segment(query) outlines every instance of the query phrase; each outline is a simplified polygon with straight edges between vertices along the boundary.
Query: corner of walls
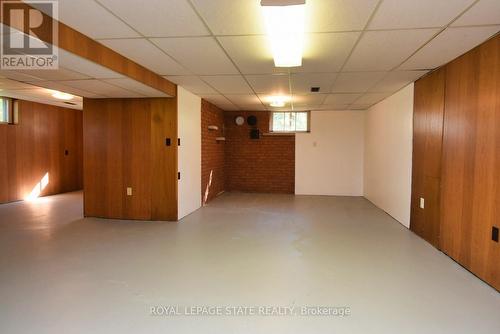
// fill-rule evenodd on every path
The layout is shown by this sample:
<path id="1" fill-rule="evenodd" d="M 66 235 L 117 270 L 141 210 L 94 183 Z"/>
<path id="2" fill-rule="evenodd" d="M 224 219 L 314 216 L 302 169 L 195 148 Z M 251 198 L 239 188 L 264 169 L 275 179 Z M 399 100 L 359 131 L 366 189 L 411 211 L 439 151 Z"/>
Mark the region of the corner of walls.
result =
<path id="1" fill-rule="evenodd" d="M 18 100 L 19 106 L 19 123 L 15 125 L 7 124 L 0 124 L 0 204 L 22 200 L 30 196 L 46 196 L 83 189 L 83 159 L 82 144 L 83 138 L 82 111 L 24 100 Z"/>
<path id="2" fill-rule="evenodd" d="M 225 190 L 225 141 L 216 141 L 216 138 L 224 136 L 224 111 L 206 100 L 201 100 L 201 159 L 201 190 L 200 190 L 202 203 L 206 204 Z M 216 126 L 217 130 L 212 130 L 207 127 Z"/>
<path id="3" fill-rule="evenodd" d="M 202 103 L 201 98 L 178 86 L 178 136 L 180 140 L 180 144 L 178 148 L 178 170 L 181 176 L 178 182 L 178 220 L 179 220 L 201 207 L 201 201 L 199 195 L 201 191 L 201 162 L 202 152 L 201 143 L 202 139 L 201 134 L 201 117 Z"/>
<path id="4" fill-rule="evenodd" d="M 410 84 L 398 92 L 367 110 L 365 122 L 364 184 L 364 196 L 374 204 L 386 212 L 409 229 L 410 217 L 411 189 L 412 151 L 413 125 L 413 104 L 414 84 Z"/>

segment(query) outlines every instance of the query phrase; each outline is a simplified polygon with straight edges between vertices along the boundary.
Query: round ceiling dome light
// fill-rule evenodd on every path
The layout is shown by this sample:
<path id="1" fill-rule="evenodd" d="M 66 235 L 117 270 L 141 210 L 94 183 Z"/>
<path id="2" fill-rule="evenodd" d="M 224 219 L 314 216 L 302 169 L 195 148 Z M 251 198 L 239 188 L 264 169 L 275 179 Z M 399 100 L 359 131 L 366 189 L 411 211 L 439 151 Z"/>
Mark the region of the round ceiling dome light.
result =
<path id="1" fill-rule="evenodd" d="M 274 96 L 270 98 L 270 106 L 273 107 L 283 107 L 285 106 L 288 99 L 286 96 Z"/>

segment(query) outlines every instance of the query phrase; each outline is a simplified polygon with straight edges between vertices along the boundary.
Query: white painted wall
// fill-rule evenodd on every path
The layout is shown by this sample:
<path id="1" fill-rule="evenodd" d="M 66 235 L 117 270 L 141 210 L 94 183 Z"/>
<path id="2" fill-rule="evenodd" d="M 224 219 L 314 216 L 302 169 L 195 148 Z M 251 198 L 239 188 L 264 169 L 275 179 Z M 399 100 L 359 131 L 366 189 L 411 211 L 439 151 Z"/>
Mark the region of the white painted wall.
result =
<path id="1" fill-rule="evenodd" d="M 296 134 L 295 161 L 295 194 L 322 195 L 363 196 L 363 166 L 364 126 L 364 111 L 312 111 L 311 116 L 311 133 L 303 134 Z"/>
<path id="2" fill-rule="evenodd" d="M 365 124 L 364 194 L 366 198 L 389 214 L 405 226 L 409 227 L 410 215 L 411 187 L 412 147 L 413 90 L 415 85 L 411 84 L 395 94 L 367 110 Z"/>
<path id="3" fill-rule="evenodd" d="M 181 140 L 181 144 L 178 150 L 178 166 L 181 177 L 178 184 L 178 216 L 179 220 L 189 214 L 201 207 L 201 98 L 178 86 L 178 135 Z"/>

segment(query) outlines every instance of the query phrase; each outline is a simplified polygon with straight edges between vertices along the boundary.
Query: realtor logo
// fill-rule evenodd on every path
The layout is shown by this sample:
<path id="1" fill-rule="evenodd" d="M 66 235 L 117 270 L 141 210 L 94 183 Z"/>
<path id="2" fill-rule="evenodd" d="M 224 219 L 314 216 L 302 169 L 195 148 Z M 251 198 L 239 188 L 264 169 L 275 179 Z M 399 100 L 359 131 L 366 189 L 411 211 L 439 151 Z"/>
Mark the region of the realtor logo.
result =
<path id="1" fill-rule="evenodd" d="M 58 48 L 56 47 L 58 35 L 58 27 L 57 23 L 58 15 L 58 1 L 15 1 L 1 0 L 1 16 L 2 20 L 1 33 L 1 57 L 0 68 L 4 70 L 13 70 L 46 69 L 51 70 L 58 69 Z"/>

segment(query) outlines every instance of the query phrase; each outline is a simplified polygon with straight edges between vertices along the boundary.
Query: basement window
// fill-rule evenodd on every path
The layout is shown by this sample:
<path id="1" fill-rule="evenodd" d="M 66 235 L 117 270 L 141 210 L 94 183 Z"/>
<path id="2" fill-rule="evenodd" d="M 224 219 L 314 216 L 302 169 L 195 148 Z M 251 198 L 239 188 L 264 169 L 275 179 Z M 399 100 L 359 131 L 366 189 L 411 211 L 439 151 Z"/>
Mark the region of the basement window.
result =
<path id="1" fill-rule="evenodd" d="M 294 112 L 289 111 L 285 112 L 272 112 L 270 119 L 270 132 L 275 133 L 287 133 L 306 132 L 310 132 L 310 112 Z"/>
<path id="2" fill-rule="evenodd" d="M 13 99 L 5 97 L 0 97 L 0 124 L 18 124 L 18 108 L 19 110 L 18 100 Z"/>
<path id="3" fill-rule="evenodd" d="M 12 103 L 10 98 L 0 97 L 0 123 L 11 123 L 12 119 L 11 116 L 11 107 Z"/>

